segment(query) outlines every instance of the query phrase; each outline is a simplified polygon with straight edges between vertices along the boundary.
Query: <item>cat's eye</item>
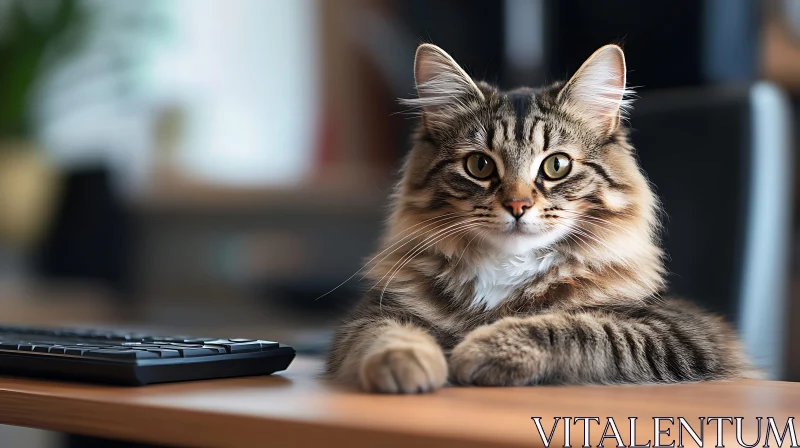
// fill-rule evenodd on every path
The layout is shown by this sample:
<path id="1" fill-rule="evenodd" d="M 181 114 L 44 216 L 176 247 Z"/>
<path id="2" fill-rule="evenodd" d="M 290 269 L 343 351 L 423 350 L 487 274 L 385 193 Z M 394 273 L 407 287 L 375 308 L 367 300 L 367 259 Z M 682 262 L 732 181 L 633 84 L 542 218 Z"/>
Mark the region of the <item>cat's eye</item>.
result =
<path id="1" fill-rule="evenodd" d="M 545 159 L 542 165 L 542 172 L 547 179 L 552 180 L 557 180 L 563 178 L 570 172 L 572 163 L 570 158 L 566 154 L 560 153 L 552 155 Z"/>
<path id="2" fill-rule="evenodd" d="M 466 158 L 465 165 L 467 172 L 472 176 L 478 179 L 486 179 L 495 173 L 495 164 L 493 160 L 484 154 L 480 153 L 473 153 Z"/>

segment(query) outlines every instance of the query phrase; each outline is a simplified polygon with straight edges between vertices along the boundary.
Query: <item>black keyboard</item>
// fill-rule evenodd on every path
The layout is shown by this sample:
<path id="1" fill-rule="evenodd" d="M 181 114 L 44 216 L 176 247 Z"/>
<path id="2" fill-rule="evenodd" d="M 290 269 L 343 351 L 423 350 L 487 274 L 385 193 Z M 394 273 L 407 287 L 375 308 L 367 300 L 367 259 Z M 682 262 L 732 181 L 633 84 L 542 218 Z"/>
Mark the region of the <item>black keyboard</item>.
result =
<path id="1" fill-rule="evenodd" d="M 179 336 L 160 336 L 131 332 L 0 326 L 0 374 L 6 374 L 127 385 L 141 385 L 169 382 L 269 374 L 286 369 L 295 356 L 295 350 L 291 347 L 270 341 L 238 338 L 226 339 Z"/>

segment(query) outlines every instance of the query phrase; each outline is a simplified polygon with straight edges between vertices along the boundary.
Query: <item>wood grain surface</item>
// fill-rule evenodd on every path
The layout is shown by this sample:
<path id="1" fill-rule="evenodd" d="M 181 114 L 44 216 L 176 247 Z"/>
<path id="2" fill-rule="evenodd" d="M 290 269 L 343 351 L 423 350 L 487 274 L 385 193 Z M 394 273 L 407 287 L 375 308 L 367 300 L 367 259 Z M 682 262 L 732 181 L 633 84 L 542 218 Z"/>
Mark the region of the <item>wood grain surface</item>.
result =
<path id="1" fill-rule="evenodd" d="M 592 422 L 590 443 L 597 447 L 608 417 L 614 417 L 625 444 L 629 444 L 629 417 L 637 417 L 637 443 L 653 439 L 653 417 L 684 417 L 699 432 L 698 417 L 744 417 L 744 440 L 751 444 L 756 438 L 756 416 L 775 418 L 781 432 L 788 416 L 800 415 L 800 384 L 762 381 L 721 382 L 674 385 L 499 388 L 446 388 L 430 395 L 406 396 L 369 395 L 331 385 L 317 377 L 321 364 L 317 359 L 298 358 L 288 371 L 279 375 L 128 388 L 0 377 L 0 423 L 90 435 L 180 446 L 241 447 L 273 446 L 424 447 L 462 446 L 473 447 L 537 447 L 544 446 L 531 417 L 539 417 L 548 434 L 556 417 L 599 417 L 602 427 Z M 571 426 L 572 447 L 583 445 L 583 424 Z M 664 422 L 661 429 L 672 428 L 671 436 L 661 435 L 662 444 L 677 439 L 678 425 Z M 736 447 L 734 426 L 724 423 L 725 443 Z M 715 443 L 716 427 L 704 425 L 706 447 Z M 563 420 L 557 427 L 552 447 L 563 444 Z M 685 446 L 697 446 L 684 433 Z M 605 446 L 615 447 L 615 439 L 606 439 Z M 759 446 L 763 445 L 764 421 Z"/>

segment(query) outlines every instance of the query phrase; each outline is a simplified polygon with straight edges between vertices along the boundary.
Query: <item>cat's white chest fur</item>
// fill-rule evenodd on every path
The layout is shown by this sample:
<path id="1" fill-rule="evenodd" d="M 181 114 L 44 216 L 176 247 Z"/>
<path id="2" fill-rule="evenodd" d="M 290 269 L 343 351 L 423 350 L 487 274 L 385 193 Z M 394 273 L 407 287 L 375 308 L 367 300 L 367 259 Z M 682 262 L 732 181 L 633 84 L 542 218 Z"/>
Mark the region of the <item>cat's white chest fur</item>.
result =
<path id="1" fill-rule="evenodd" d="M 472 300 L 472 306 L 479 307 L 484 304 L 487 309 L 494 308 L 506 298 L 515 290 L 539 274 L 544 272 L 554 265 L 556 256 L 554 253 L 541 254 L 534 251 L 527 254 L 484 258 L 473 266 L 474 272 L 474 294 Z"/>

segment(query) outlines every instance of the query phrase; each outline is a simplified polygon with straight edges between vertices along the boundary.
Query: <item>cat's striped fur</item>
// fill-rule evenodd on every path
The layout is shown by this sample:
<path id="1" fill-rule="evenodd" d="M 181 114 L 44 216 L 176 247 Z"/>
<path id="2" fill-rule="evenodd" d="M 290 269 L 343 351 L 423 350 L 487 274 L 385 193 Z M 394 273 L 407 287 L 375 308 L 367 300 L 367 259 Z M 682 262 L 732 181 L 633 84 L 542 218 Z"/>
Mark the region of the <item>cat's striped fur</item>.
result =
<path id="1" fill-rule="evenodd" d="M 414 69 L 420 98 L 408 101 L 423 110 L 415 145 L 403 166 L 381 252 L 368 265 L 371 288 L 336 333 L 326 366 L 330 376 L 356 384 L 369 391 L 410 393 L 435 389 L 447 382 L 483 385 L 522 385 L 546 383 L 624 383 L 692 381 L 741 377 L 748 368 L 732 330 L 720 319 L 684 301 L 662 299 L 664 270 L 658 240 L 658 202 L 637 163 L 622 120 L 626 102 L 624 57 L 618 46 L 606 46 L 597 51 L 568 82 L 537 89 L 523 88 L 507 92 L 474 81 L 440 48 L 426 44 L 419 47 Z M 496 173 L 483 181 L 468 173 L 464 159 L 477 151 L 494 160 Z M 560 180 L 549 180 L 542 172 L 542 161 L 558 152 L 571 159 L 570 173 Z M 529 201 L 530 205 L 518 220 L 502 204 L 508 199 Z"/>

